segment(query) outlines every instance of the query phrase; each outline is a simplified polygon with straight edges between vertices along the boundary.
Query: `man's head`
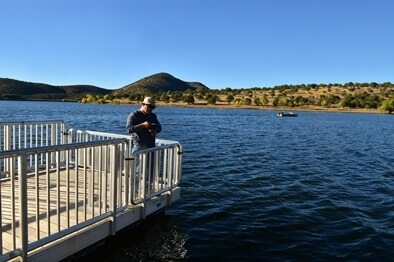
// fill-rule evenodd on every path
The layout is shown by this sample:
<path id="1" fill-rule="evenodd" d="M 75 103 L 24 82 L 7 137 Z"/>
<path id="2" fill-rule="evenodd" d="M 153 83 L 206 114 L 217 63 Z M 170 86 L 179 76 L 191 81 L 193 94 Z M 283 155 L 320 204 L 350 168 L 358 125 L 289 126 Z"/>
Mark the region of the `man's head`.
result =
<path id="1" fill-rule="evenodd" d="M 150 97 L 145 97 L 142 103 L 141 109 L 144 113 L 149 114 L 152 112 L 155 107 L 156 107 L 154 98 Z"/>

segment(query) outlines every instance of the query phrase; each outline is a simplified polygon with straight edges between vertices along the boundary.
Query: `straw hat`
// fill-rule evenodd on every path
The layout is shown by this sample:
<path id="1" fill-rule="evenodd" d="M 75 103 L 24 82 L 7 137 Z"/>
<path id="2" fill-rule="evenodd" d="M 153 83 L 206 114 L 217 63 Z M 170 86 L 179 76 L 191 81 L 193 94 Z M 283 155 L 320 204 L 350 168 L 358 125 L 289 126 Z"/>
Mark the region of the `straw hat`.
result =
<path id="1" fill-rule="evenodd" d="M 142 103 L 144 105 L 150 105 L 154 107 L 156 106 L 155 103 L 155 99 L 151 97 L 145 97 Z"/>

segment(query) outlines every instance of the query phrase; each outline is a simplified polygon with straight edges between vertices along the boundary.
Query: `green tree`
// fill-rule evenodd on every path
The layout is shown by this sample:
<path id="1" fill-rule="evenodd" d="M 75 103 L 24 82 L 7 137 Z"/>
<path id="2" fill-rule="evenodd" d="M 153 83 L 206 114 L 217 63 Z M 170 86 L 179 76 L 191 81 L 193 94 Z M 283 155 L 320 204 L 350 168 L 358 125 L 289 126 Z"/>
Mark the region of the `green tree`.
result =
<path id="1" fill-rule="evenodd" d="M 212 96 L 207 100 L 207 104 L 215 105 L 217 100 L 217 96 Z"/>
<path id="2" fill-rule="evenodd" d="M 95 99 L 93 95 L 91 94 L 87 94 L 86 97 L 86 102 L 91 103 L 95 102 Z"/>
<path id="3" fill-rule="evenodd" d="M 254 100 L 254 104 L 257 106 L 261 106 L 262 104 L 260 98 L 256 97 Z"/>
<path id="4" fill-rule="evenodd" d="M 274 107 L 278 106 L 279 102 L 279 97 L 274 97 L 273 101 L 273 105 Z"/>
<path id="5" fill-rule="evenodd" d="M 390 99 L 388 99 L 384 100 L 380 108 L 381 111 L 388 111 L 389 115 L 390 114 L 394 111 L 394 99 L 392 98 Z"/>
<path id="6" fill-rule="evenodd" d="M 195 102 L 194 96 L 192 95 L 186 95 L 185 97 L 184 95 L 182 99 L 183 101 L 184 102 L 190 105 L 190 104 L 194 104 Z"/>
<path id="7" fill-rule="evenodd" d="M 199 100 L 203 100 L 204 98 L 205 97 L 201 94 L 197 94 L 196 98 Z"/>
<path id="8" fill-rule="evenodd" d="M 244 104 L 247 105 L 251 105 L 252 104 L 252 100 L 248 97 L 246 99 L 245 97 Z"/>
<path id="9" fill-rule="evenodd" d="M 236 99 L 235 102 L 235 106 L 239 108 L 240 107 L 243 105 L 243 100 L 241 99 Z"/>
<path id="10" fill-rule="evenodd" d="M 288 106 L 293 107 L 294 105 L 293 100 L 291 98 L 287 97 L 281 97 L 278 102 L 279 105 L 282 106 Z"/>
<path id="11" fill-rule="evenodd" d="M 176 92 L 174 94 L 173 92 L 170 96 L 172 102 L 176 102 L 181 100 L 182 99 L 182 95 L 180 93 Z"/>
<path id="12" fill-rule="evenodd" d="M 128 98 L 130 101 L 134 101 L 135 99 L 135 94 L 133 93 L 131 93 Z"/>
<path id="13" fill-rule="evenodd" d="M 138 101 L 143 101 L 143 95 L 139 93 L 138 93 L 136 94 L 135 95 L 135 100 Z"/>
<path id="14" fill-rule="evenodd" d="M 226 98 L 226 101 L 228 104 L 232 104 L 230 103 L 234 100 L 234 96 L 232 94 L 228 94 Z"/>
<path id="15" fill-rule="evenodd" d="M 263 94 L 261 101 L 262 105 L 264 105 L 264 106 L 268 105 L 269 101 L 266 94 Z"/>
<path id="16" fill-rule="evenodd" d="M 169 103 L 170 101 L 170 96 L 168 94 L 164 94 L 161 96 L 161 100 L 166 103 Z"/>
<path id="17" fill-rule="evenodd" d="M 353 107 L 352 98 L 352 96 L 350 95 L 345 95 L 345 96 L 341 101 L 339 104 L 341 107 Z"/>

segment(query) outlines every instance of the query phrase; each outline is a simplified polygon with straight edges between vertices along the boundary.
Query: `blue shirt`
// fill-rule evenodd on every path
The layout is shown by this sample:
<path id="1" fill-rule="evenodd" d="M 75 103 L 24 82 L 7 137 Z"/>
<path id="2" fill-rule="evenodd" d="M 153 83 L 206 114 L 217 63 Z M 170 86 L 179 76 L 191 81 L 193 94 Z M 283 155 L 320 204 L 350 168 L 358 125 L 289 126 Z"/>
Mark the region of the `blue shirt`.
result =
<path id="1" fill-rule="evenodd" d="M 160 124 L 157 118 L 156 114 L 152 113 L 149 115 L 144 113 L 140 110 L 131 113 L 128 117 L 126 127 L 127 131 L 132 134 L 134 146 L 150 148 L 155 146 L 155 137 L 148 131 L 154 129 L 159 133 L 162 129 Z M 150 122 L 152 125 L 150 129 L 142 129 L 139 125 L 146 121 Z"/>

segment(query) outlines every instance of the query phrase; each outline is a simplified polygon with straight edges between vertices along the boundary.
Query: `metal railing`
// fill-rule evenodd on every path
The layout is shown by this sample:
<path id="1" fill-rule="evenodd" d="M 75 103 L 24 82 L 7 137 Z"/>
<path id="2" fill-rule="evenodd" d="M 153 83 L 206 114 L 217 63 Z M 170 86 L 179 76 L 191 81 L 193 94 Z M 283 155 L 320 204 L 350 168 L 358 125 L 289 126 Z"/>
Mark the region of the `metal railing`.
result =
<path id="1" fill-rule="evenodd" d="M 3 151 L 13 150 L 29 148 L 34 148 L 53 145 L 60 145 L 68 142 L 68 136 L 66 124 L 61 120 L 55 120 L 53 121 L 33 121 L 11 122 L 0 122 L 0 152 Z M 0 161 L 0 179 L 9 176 L 10 166 L 5 161 Z M 47 159 L 44 155 L 39 156 L 39 160 L 43 166 L 44 162 L 48 161 L 55 164 L 55 157 L 52 153 Z M 30 156 L 28 159 L 28 166 L 25 168 L 29 169 L 34 166 L 34 159 Z M 61 159 L 65 158 L 62 154 Z"/>
<path id="2" fill-rule="evenodd" d="M 0 122 L 0 151 L 14 150 L 19 149 L 40 147 L 52 145 L 65 144 L 67 140 L 67 127 L 63 120 L 51 120 L 49 121 L 32 121 L 10 122 Z"/>
<path id="3" fill-rule="evenodd" d="M 131 178 L 128 185 L 123 186 L 131 189 L 122 191 L 130 194 L 123 197 L 131 204 L 136 205 L 163 193 L 167 191 L 171 192 L 173 188 L 177 187 L 180 181 L 182 172 L 182 147 L 180 143 L 175 141 L 156 139 L 156 147 L 147 149 L 141 149 L 133 152 L 132 147 L 132 141 L 130 135 L 122 135 L 103 132 L 74 130 L 70 129 L 69 134 L 72 141 L 76 142 L 95 141 L 99 141 L 103 139 L 128 139 L 130 156 L 120 163 L 121 169 L 123 174 L 129 172 Z"/>
<path id="4" fill-rule="evenodd" d="M 128 141 L 123 139 L 113 139 L 100 141 L 61 145 L 38 148 L 15 150 L 0 152 L 0 158 L 8 162 L 11 171 L 9 180 L 1 182 L 1 214 L 0 219 L 2 232 L 0 236 L 0 255 L 7 259 L 17 256 L 24 256 L 30 250 L 48 243 L 105 218 L 115 215 L 120 210 L 127 206 L 118 199 L 118 192 L 122 178 L 119 167 L 119 160 L 128 155 Z M 37 160 L 41 154 L 49 155 L 55 153 L 56 165 L 52 166 L 48 160 L 42 167 Z M 29 157 L 33 157 L 36 161 L 34 172 L 28 173 L 26 169 Z M 7 246 L 8 253 L 2 254 L 5 247 L 3 240 L 6 236 L 11 245 Z M 35 232 L 28 232 L 28 226 L 30 222 L 35 222 Z M 96 154 L 100 156 L 97 163 L 91 158 Z M 62 153 L 65 157 L 65 162 L 59 161 Z"/>
<path id="5" fill-rule="evenodd" d="M 91 131 L 68 130 L 62 121 L 45 122 L 0 123 L 1 135 L 3 146 L 0 152 L 1 173 L 0 194 L 0 261 L 11 259 L 19 256 L 23 259 L 27 257 L 28 252 L 83 228 L 108 218 L 113 222 L 111 232 L 115 233 L 116 214 L 129 206 L 138 205 L 142 207 L 142 217 L 146 216 L 146 201 L 163 193 L 169 193 L 170 197 L 173 189 L 177 187 L 181 179 L 182 167 L 182 146 L 176 141 L 158 140 L 154 148 L 133 151 L 130 136 Z"/>

